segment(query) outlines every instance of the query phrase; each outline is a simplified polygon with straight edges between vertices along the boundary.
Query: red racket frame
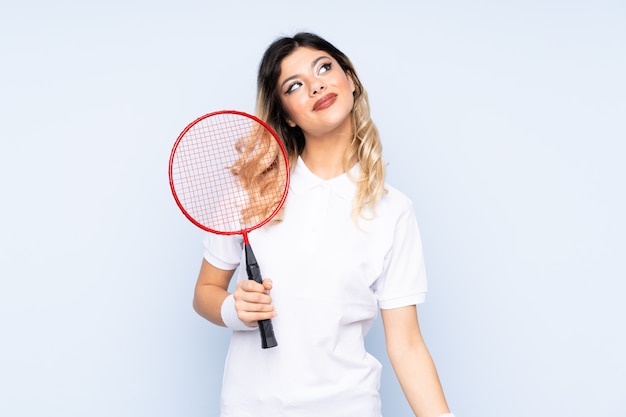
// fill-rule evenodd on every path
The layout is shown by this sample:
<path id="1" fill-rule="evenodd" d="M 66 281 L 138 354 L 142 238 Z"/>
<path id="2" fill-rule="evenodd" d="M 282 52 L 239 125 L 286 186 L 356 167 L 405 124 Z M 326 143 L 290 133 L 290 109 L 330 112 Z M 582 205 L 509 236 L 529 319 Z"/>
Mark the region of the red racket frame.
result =
<path id="1" fill-rule="evenodd" d="M 251 231 L 261 227 L 271 221 L 283 206 L 287 196 L 290 182 L 290 176 L 289 161 L 287 152 L 282 142 L 274 130 L 266 123 L 257 117 L 247 113 L 235 110 L 220 110 L 203 115 L 192 122 L 181 132 L 174 144 L 170 155 L 168 171 L 169 181 L 172 194 L 179 208 L 187 218 L 191 222 L 198 227 L 209 232 L 222 235 L 227 235 L 242 234 L 244 239 L 245 244 L 249 244 L 247 234 Z M 262 125 L 266 130 L 270 132 L 278 144 L 281 151 L 286 162 L 286 178 L 285 189 L 281 200 L 273 212 L 268 217 L 258 224 L 236 231 L 225 231 L 215 230 L 203 225 L 194 219 L 183 206 L 176 193 L 175 188 L 172 169 L 175 155 L 178 146 L 186 133 L 202 120 L 221 114 L 232 114 L 246 117 Z"/>

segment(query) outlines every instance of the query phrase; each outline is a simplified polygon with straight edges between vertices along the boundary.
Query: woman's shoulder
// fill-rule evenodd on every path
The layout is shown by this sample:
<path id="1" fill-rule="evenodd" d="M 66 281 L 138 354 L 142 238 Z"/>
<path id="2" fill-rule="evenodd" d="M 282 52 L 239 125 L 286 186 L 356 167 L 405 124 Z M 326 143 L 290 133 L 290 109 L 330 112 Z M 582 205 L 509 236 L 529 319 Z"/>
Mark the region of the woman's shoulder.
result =
<path id="1" fill-rule="evenodd" d="M 402 191 L 395 187 L 385 182 L 385 189 L 386 191 L 380 199 L 379 204 L 390 208 L 394 208 L 401 211 L 412 210 L 413 203 L 409 196 Z"/>
<path id="2" fill-rule="evenodd" d="M 397 222 L 399 218 L 410 216 L 413 211 L 413 202 L 406 194 L 393 186 L 386 183 L 385 186 L 385 192 L 377 202 L 373 212 L 369 209 L 365 208 L 365 217 L 374 220 L 378 223 L 382 223 L 389 224 Z"/>

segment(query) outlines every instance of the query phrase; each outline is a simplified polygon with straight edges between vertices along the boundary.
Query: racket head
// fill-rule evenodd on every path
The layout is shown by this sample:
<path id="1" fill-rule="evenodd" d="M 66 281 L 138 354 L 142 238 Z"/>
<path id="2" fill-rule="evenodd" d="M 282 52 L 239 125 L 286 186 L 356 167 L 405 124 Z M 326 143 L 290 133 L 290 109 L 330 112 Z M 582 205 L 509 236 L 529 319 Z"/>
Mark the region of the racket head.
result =
<path id="1" fill-rule="evenodd" d="M 206 231 L 218 234 L 243 234 L 245 238 L 248 232 L 264 225 L 274 218 L 285 202 L 289 186 L 289 166 L 287 152 L 275 131 L 264 122 L 255 116 L 235 110 L 222 110 L 206 114 L 191 122 L 180 134 L 175 142 L 171 152 L 168 171 L 171 190 L 177 205 L 183 213 L 193 224 Z"/>

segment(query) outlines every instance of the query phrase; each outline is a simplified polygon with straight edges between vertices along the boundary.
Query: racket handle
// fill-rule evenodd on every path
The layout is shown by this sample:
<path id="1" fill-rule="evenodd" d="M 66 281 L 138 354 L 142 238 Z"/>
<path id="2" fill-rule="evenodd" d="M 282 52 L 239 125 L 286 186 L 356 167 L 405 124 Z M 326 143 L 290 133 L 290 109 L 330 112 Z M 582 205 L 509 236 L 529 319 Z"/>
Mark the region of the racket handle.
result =
<path id="1" fill-rule="evenodd" d="M 272 323 L 270 319 L 258 320 L 258 327 L 260 332 L 263 350 L 264 349 L 278 346 L 274 333 Z M 254 254 L 250 245 L 246 243 L 245 247 L 246 263 L 246 269 L 249 280 L 250 279 L 262 284 L 262 275 Z"/>

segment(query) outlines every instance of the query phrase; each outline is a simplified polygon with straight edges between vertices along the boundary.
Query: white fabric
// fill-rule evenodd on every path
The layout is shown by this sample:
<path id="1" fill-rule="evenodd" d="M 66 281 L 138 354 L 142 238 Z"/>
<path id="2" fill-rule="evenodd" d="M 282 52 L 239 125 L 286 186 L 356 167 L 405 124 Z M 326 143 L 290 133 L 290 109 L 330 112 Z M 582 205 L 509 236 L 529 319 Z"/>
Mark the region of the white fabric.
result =
<path id="1" fill-rule="evenodd" d="M 365 351 L 363 339 L 373 323 L 379 308 L 388 309 L 421 303 L 425 300 L 426 281 L 420 236 L 411 203 L 403 194 L 391 187 L 379 203 L 373 220 L 360 220 L 358 229 L 351 217 L 355 183 L 345 174 L 328 181 L 322 180 L 309 171 L 302 160 L 298 160 L 293 173 L 282 222 L 269 224 L 248 234 L 263 276 L 273 279 L 272 300 L 278 315 L 272 320 L 278 344 L 276 348 L 262 349 L 258 331 L 233 331 L 222 386 L 222 417 L 274 417 L 287 416 L 310 417 L 380 417 L 379 387 L 381 364 Z M 205 260 L 222 269 L 233 269 L 240 266 L 237 280 L 247 279 L 241 236 L 219 236 L 207 234 L 205 240 Z M 356 176 L 360 169 L 357 164 L 351 172 Z"/>

